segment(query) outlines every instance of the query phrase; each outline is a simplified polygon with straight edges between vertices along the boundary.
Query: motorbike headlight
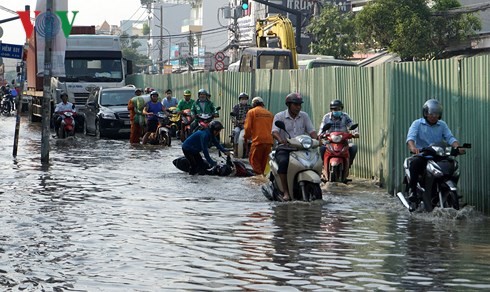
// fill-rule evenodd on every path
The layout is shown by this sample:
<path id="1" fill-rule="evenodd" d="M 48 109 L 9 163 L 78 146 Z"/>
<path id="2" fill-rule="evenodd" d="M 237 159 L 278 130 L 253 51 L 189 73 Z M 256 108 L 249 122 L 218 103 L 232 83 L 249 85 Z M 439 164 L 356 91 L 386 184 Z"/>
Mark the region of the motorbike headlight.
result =
<path id="1" fill-rule="evenodd" d="M 330 138 L 331 136 L 331 141 L 335 143 L 339 143 L 342 139 L 342 135 L 331 135 Z"/>
<path id="2" fill-rule="evenodd" d="M 312 138 L 308 136 L 304 136 L 299 139 L 301 144 L 304 149 L 310 149 L 312 146 L 313 142 Z"/>
<path id="3" fill-rule="evenodd" d="M 444 156 L 445 152 L 445 148 L 438 146 L 431 146 L 432 149 L 436 152 L 437 156 Z"/>

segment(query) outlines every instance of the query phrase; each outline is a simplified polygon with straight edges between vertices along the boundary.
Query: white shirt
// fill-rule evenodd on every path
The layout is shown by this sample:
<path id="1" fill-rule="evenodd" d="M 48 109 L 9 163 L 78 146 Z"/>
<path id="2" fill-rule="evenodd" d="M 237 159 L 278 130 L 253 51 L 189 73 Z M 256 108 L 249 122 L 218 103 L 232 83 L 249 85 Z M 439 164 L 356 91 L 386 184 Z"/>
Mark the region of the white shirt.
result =
<path id="1" fill-rule="evenodd" d="M 71 111 L 76 112 L 76 110 L 71 102 L 67 102 L 66 104 L 62 102 L 61 102 L 57 104 L 54 111 L 55 113 L 60 112 L 67 111 Z"/>

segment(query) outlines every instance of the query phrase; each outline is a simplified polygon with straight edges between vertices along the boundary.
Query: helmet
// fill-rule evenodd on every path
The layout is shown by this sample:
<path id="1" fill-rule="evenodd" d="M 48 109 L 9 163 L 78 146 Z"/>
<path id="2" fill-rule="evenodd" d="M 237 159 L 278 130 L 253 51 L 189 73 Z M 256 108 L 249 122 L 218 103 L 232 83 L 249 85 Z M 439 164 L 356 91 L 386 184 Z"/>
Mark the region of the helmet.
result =
<path id="1" fill-rule="evenodd" d="M 141 93 L 143 91 L 139 88 L 136 88 L 134 92 L 136 93 L 139 92 Z"/>
<path id="2" fill-rule="evenodd" d="M 330 103 L 330 107 L 331 111 L 333 109 L 343 110 L 343 106 L 344 108 L 342 101 L 341 101 L 337 99 L 336 100 L 332 100 Z"/>
<path id="3" fill-rule="evenodd" d="M 157 91 L 151 91 L 150 96 L 155 95 L 158 97 L 159 95 Z"/>
<path id="4" fill-rule="evenodd" d="M 219 131 L 223 129 L 224 128 L 221 122 L 215 120 L 213 121 L 209 124 L 209 128 L 211 132 L 215 131 Z"/>
<path id="5" fill-rule="evenodd" d="M 239 100 L 243 98 L 249 99 L 249 97 L 247 93 L 243 92 L 241 92 L 238 97 L 239 99 Z"/>
<path id="6" fill-rule="evenodd" d="M 264 102 L 262 98 L 258 96 L 256 98 L 255 96 L 252 100 L 252 105 L 261 103 L 263 104 Z"/>
<path id="7" fill-rule="evenodd" d="M 291 93 L 286 96 L 286 100 L 285 101 L 286 105 L 289 105 L 289 103 L 302 104 L 303 102 L 303 100 L 300 94 L 298 93 Z"/>
<path id="8" fill-rule="evenodd" d="M 199 88 L 198 95 L 203 94 L 209 95 L 209 94 L 205 89 L 201 88 L 200 90 Z"/>
<path id="9" fill-rule="evenodd" d="M 191 91 L 187 89 L 187 90 L 184 91 L 184 96 L 190 96 L 191 95 Z"/>
<path id="10" fill-rule="evenodd" d="M 426 117 L 431 114 L 439 115 L 439 120 L 442 116 L 443 108 L 439 101 L 435 99 L 430 99 L 426 101 L 423 106 L 423 114 L 424 118 L 428 118 Z"/>

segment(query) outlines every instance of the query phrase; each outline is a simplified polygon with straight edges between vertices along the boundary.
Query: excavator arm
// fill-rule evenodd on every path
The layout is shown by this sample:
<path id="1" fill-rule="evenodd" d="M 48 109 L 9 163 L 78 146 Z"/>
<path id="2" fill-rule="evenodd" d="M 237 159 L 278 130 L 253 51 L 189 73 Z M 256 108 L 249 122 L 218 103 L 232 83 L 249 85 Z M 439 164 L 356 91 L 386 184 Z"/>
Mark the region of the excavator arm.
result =
<path id="1" fill-rule="evenodd" d="M 294 68 L 298 68 L 297 57 L 297 51 L 293 28 L 291 21 L 287 18 L 281 15 L 274 15 L 266 18 L 257 20 L 256 25 L 256 37 L 257 47 L 275 47 L 289 50 L 291 51 Z"/>

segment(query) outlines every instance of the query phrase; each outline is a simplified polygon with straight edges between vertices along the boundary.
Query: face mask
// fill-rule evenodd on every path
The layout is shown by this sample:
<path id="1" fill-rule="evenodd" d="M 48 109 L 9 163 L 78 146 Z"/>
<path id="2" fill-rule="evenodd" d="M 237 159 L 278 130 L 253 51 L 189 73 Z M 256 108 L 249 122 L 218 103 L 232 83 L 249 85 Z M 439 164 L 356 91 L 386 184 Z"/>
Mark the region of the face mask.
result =
<path id="1" fill-rule="evenodd" d="M 342 113 L 341 111 L 335 111 L 333 112 L 332 113 L 333 117 L 337 118 L 341 117 Z"/>
<path id="2" fill-rule="evenodd" d="M 241 99 L 240 104 L 245 105 L 247 104 L 247 100 L 242 100 Z"/>

